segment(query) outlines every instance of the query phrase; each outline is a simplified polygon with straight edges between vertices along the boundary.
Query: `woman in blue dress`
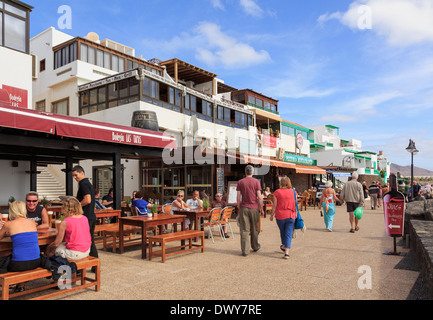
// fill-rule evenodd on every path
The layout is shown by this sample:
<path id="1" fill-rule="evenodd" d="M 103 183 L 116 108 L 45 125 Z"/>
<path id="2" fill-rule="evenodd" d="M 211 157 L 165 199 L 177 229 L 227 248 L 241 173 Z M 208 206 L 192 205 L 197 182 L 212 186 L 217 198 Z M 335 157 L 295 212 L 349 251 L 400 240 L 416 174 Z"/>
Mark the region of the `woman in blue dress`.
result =
<path id="1" fill-rule="evenodd" d="M 335 214 L 335 201 L 339 201 L 341 204 L 343 201 L 339 199 L 335 191 L 332 187 L 332 183 L 329 179 L 325 184 L 325 188 L 322 192 L 321 200 L 323 212 L 324 212 L 324 220 L 326 228 L 329 232 L 332 232 L 333 222 Z"/>

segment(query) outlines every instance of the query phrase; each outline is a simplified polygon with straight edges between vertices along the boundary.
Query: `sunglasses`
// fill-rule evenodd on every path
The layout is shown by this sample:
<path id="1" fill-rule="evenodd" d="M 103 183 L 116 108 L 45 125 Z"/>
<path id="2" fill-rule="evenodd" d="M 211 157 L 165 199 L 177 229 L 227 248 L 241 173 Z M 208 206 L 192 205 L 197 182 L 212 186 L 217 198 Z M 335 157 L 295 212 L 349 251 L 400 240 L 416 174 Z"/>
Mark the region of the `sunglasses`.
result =
<path id="1" fill-rule="evenodd" d="M 216 197 L 223 197 L 220 195 L 216 195 Z"/>
<path id="2" fill-rule="evenodd" d="M 26 202 L 33 203 L 35 203 L 39 201 L 37 200 L 26 200 Z"/>
<path id="3" fill-rule="evenodd" d="M 184 195 L 178 195 L 178 197 L 184 197 Z"/>

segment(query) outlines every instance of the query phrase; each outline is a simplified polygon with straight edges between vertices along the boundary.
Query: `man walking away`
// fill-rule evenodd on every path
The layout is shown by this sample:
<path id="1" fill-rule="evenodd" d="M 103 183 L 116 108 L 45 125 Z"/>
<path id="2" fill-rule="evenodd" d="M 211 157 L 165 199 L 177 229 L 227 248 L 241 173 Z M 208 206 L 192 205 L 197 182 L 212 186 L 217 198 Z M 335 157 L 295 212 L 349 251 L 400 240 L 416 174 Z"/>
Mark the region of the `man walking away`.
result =
<path id="1" fill-rule="evenodd" d="M 340 199 L 344 200 L 347 204 L 347 211 L 349 214 L 349 218 L 351 226 L 350 232 L 353 233 L 359 230 L 359 220 L 354 217 L 354 211 L 359 207 L 364 205 L 364 195 L 362 185 L 357 181 L 358 175 L 356 172 L 352 174 L 352 179 L 345 184 L 342 190 L 340 195 Z"/>
<path id="2" fill-rule="evenodd" d="M 84 169 L 80 166 L 75 166 L 72 170 L 72 175 L 74 179 L 78 182 L 79 186 L 78 192 L 76 197 L 81 204 L 83 211 L 83 215 L 85 215 L 89 221 L 90 233 L 92 242 L 89 255 L 93 257 L 98 257 L 98 253 L 95 245 L 94 238 L 94 231 L 96 223 L 96 216 L 94 211 L 95 207 L 95 197 L 94 188 L 87 177 L 85 175 Z"/>
<path id="3" fill-rule="evenodd" d="M 263 210 L 263 202 L 261 194 L 261 186 L 259 181 L 253 177 L 254 169 L 251 165 L 247 165 L 245 169 L 246 177 L 238 182 L 237 187 L 237 205 L 239 209 L 239 214 L 240 232 L 242 256 L 248 256 L 251 247 L 256 253 L 261 247 L 258 241 L 258 236 L 259 234 L 258 227 L 260 216 Z"/>
<path id="4" fill-rule="evenodd" d="M 371 209 L 374 210 L 375 210 L 378 204 L 378 198 L 379 188 L 376 183 L 377 182 L 373 181 L 368 190 L 370 195 L 371 205 Z"/>

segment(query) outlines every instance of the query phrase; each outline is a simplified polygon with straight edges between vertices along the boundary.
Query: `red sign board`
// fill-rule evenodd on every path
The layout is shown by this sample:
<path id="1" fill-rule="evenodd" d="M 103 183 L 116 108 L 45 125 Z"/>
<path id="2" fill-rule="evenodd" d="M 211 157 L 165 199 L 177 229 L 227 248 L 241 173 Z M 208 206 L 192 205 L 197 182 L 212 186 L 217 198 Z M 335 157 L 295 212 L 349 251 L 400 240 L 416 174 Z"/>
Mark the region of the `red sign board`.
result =
<path id="1" fill-rule="evenodd" d="M 276 148 L 277 148 L 277 139 L 274 137 L 266 135 L 264 135 L 264 140 L 263 138 L 264 146 L 266 146 Z"/>
<path id="2" fill-rule="evenodd" d="M 403 236 L 404 232 L 404 223 L 405 205 L 404 196 L 400 192 L 394 191 L 395 192 L 390 192 L 384 195 L 384 208 L 386 229 L 387 235 L 394 237 Z"/>
<path id="3" fill-rule="evenodd" d="M 28 91 L 26 90 L 13 87 L 5 85 L 3 85 L 2 88 L 4 90 L 8 93 L 9 97 L 10 105 L 14 107 L 28 108 Z"/>

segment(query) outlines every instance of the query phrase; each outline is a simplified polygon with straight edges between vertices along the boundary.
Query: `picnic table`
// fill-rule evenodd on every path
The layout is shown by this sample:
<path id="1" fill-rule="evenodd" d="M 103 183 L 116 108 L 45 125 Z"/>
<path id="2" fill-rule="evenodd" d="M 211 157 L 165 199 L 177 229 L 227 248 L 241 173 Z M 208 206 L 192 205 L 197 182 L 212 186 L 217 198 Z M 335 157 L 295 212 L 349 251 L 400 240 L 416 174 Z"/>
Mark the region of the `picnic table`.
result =
<path id="1" fill-rule="evenodd" d="M 125 225 L 141 227 L 142 235 L 142 259 L 146 259 L 147 245 L 147 234 L 146 230 L 150 227 L 159 227 L 161 233 L 163 225 L 174 224 L 175 231 L 177 231 L 177 223 L 181 223 L 181 229 L 183 232 L 186 215 L 172 215 L 156 214 L 151 217 L 143 216 L 121 217 L 119 219 L 119 252 L 121 255 L 124 251 L 124 227 Z"/>
<path id="2" fill-rule="evenodd" d="M 105 209 L 95 209 L 95 214 L 97 219 L 102 218 L 102 224 L 105 224 L 105 218 L 108 217 L 115 217 L 120 218 L 122 211 L 123 210 Z"/>

